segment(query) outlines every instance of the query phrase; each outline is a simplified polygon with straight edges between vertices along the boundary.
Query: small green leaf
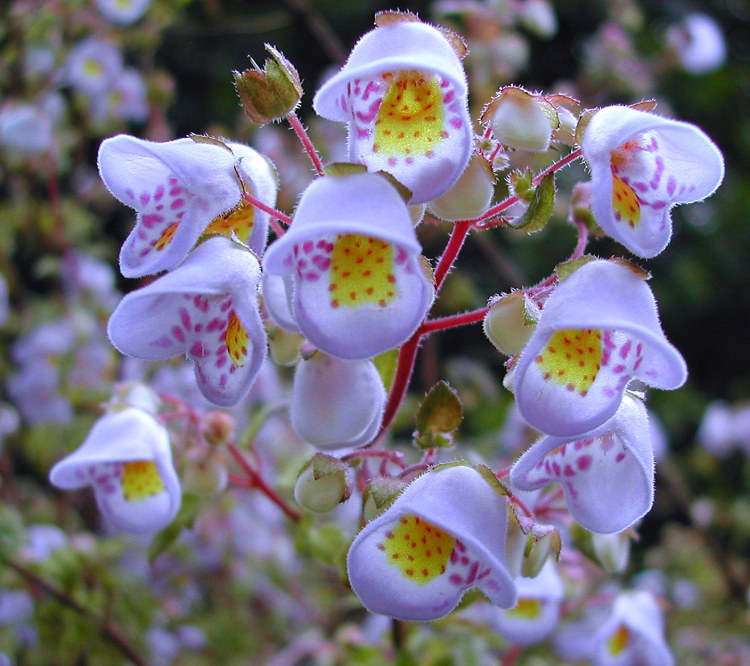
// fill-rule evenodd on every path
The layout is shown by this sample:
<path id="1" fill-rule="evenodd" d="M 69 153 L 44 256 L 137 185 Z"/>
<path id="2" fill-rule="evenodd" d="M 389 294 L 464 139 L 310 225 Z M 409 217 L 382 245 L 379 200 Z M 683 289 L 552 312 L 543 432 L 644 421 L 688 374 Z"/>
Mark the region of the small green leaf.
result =
<path id="1" fill-rule="evenodd" d="M 183 528 L 191 528 L 198 514 L 201 504 L 200 498 L 196 495 L 189 493 L 183 493 L 181 507 L 176 517 L 172 523 L 155 535 L 150 544 L 148 550 L 148 558 L 150 563 L 152 563 L 171 546 L 178 538 Z"/>
<path id="2" fill-rule="evenodd" d="M 515 229 L 522 229 L 528 233 L 533 233 L 540 230 L 547 224 L 554 210 L 555 192 L 555 187 L 554 174 L 550 173 L 543 177 L 541 181 L 534 190 L 527 209 L 521 217 L 513 221 L 510 226 Z"/>
<path id="3" fill-rule="evenodd" d="M 397 348 L 383 353 L 374 358 L 373 362 L 383 382 L 386 391 L 389 391 L 396 373 L 398 363 L 399 349 Z"/>
<path id="4" fill-rule="evenodd" d="M 421 405 L 417 414 L 417 430 L 416 443 L 422 448 L 438 447 L 443 448 L 453 445 L 453 434 L 459 426 L 463 417 L 463 408 L 460 398 L 454 389 L 445 381 L 440 381 L 429 391 Z"/>

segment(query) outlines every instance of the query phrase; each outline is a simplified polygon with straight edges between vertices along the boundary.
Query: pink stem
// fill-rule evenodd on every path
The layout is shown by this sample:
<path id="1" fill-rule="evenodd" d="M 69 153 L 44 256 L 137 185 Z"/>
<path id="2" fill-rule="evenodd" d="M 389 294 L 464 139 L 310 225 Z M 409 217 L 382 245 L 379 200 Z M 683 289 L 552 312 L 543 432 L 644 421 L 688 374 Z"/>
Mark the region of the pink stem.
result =
<path id="1" fill-rule="evenodd" d="M 293 110 L 286 117 L 287 120 L 305 149 L 319 177 L 324 175 L 323 165 L 315 147 L 301 122 Z"/>
<path id="2" fill-rule="evenodd" d="M 401 451 L 394 451 L 381 449 L 373 450 L 361 449 L 345 455 L 341 458 L 341 462 L 347 462 L 354 459 L 361 458 L 381 458 L 398 466 L 404 470 L 406 467 L 406 463 L 402 460 L 403 454 Z"/>
<path id="3" fill-rule="evenodd" d="M 249 193 L 245 191 L 242 195 L 243 200 L 253 206 L 269 214 L 270 216 L 270 223 L 275 232 L 279 237 L 284 235 L 284 229 L 278 224 L 277 220 L 279 220 L 288 226 L 292 224 L 292 218 L 278 210 L 265 204 Z"/>

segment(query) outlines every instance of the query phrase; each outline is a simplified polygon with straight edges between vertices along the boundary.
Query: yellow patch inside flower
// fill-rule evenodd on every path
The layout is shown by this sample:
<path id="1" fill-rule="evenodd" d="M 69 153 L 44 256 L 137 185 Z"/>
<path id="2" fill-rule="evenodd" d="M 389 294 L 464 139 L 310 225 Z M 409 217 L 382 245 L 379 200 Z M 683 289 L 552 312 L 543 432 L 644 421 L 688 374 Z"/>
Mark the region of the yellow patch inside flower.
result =
<path id="1" fill-rule="evenodd" d="M 163 250 L 172 240 L 178 227 L 179 223 L 175 222 L 167 227 L 160 237 L 156 242 L 154 249 L 158 251 Z"/>
<path id="2" fill-rule="evenodd" d="M 394 272 L 394 248 L 390 243 L 366 236 L 347 234 L 337 236 L 331 256 L 331 268 L 329 289 L 332 307 L 344 306 L 353 308 L 366 304 L 374 304 L 383 308 L 396 298 L 397 290 Z"/>
<path id="3" fill-rule="evenodd" d="M 124 498 L 130 502 L 141 501 L 164 492 L 165 487 L 155 463 L 149 460 L 125 462 L 122 466 L 121 482 Z"/>
<path id="4" fill-rule="evenodd" d="M 420 585 L 425 585 L 444 573 L 455 544 L 455 537 L 417 516 L 409 515 L 401 518 L 394 529 L 386 533 L 386 538 L 379 548 L 384 551 L 388 563 L 398 568 L 403 576 Z"/>
<path id="5" fill-rule="evenodd" d="M 375 124 L 374 151 L 387 155 L 425 154 L 432 150 L 444 137 L 445 110 L 440 86 L 436 76 L 416 71 L 403 71 L 391 83 L 380 106 Z M 387 73 L 384 78 L 393 77 L 393 73 Z"/>
<path id="6" fill-rule="evenodd" d="M 228 212 L 214 219 L 206 229 L 204 233 L 217 233 L 229 237 L 234 233 L 243 243 L 248 243 L 250 237 L 252 233 L 254 222 L 255 208 L 251 205 L 243 201 L 239 206 Z"/>
<path id="7" fill-rule="evenodd" d="M 542 603 L 540 599 L 526 598 L 519 598 L 516 606 L 506 612 L 508 616 L 523 620 L 531 621 L 540 617 L 542 612 Z"/>
<path id="8" fill-rule="evenodd" d="M 585 396 L 596 378 L 602 362 L 602 351 L 601 332 L 597 330 L 566 329 L 554 333 L 541 353 L 535 357 L 535 361 L 543 374 L 544 379 L 563 386 L 567 389 Z"/>
<path id="9" fill-rule="evenodd" d="M 247 332 L 239 319 L 233 311 L 230 317 L 225 336 L 226 347 L 230 357 L 235 366 L 243 366 L 247 359 L 249 353 L 248 351 L 250 344 Z"/>
<path id="10" fill-rule="evenodd" d="M 621 654 L 628 644 L 630 640 L 630 631 L 623 625 L 619 625 L 617 629 L 607 641 L 607 647 L 610 655 L 615 656 Z"/>
<path id="11" fill-rule="evenodd" d="M 617 176 L 613 174 L 613 205 L 616 219 L 624 221 L 632 228 L 636 227 L 640 223 L 641 209 L 640 200 L 633 188 Z"/>
<path id="12" fill-rule="evenodd" d="M 103 66 L 101 62 L 93 58 L 89 58 L 85 60 L 83 66 L 83 70 L 86 76 L 94 78 L 102 76 L 104 71 Z"/>

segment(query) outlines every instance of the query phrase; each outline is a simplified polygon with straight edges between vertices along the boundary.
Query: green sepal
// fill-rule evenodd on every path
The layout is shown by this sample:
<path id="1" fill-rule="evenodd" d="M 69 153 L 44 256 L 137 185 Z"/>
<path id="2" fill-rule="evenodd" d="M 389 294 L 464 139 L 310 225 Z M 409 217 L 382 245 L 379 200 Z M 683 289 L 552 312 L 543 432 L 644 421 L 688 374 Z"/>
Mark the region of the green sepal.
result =
<path id="1" fill-rule="evenodd" d="M 367 172 L 367 167 L 363 164 L 344 162 L 332 162 L 324 166 L 323 169 L 326 176 L 338 177 Z"/>
<path id="2" fill-rule="evenodd" d="M 555 182 L 553 172 L 545 175 L 533 191 L 528 207 L 521 217 L 511 221 L 510 226 L 514 229 L 522 229 L 530 234 L 541 230 L 547 223 L 551 217 L 554 210 L 555 194 Z"/>
<path id="3" fill-rule="evenodd" d="M 446 382 L 441 380 L 430 389 L 419 408 L 416 419 L 417 429 L 415 436 L 415 442 L 421 448 L 445 448 L 453 445 L 453 434 L 459 426 L 463 418 L 463 407 L 457 392 Z"/>
<path id="4" fill-rule="evenodd" d="M 390 391 L 391 386 L 395 376 L 398 363 L 399 353 L 399 349 L 397 348 L 385 352 L 373 358 L 373 362 L 379 374 L 387 392 Z"/>
<path id="5" fill-rule="evenodd" d="M 577 270 L 588 263 L 597 259 L 597 257 L 593 255 L 583 255 L 582 257 L 573 260 L 562 262 L 555 267 L 555 272 L 559 281 L 563 281 L 571 275 Z"/>
<path id="6" fill-rule="evenodd" d="M 482 477 L 498 495 L 505 497 L 509 497 L 509 492 L 501 482 L 493 471 L 487 466 L 483 464 L 478 464 L 473 466 L 473 469 L 479 473 Z"/>

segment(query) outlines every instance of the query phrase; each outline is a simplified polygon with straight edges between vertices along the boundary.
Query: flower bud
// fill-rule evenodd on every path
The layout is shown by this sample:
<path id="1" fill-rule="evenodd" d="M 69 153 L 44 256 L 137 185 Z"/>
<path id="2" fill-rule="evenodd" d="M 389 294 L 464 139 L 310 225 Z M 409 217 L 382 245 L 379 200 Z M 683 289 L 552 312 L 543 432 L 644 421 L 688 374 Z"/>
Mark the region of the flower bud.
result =
<path id="1" fill-rule="evenodd" d="M 611 573 L 622 573 L 628 565 L 630 550 L 630 538 L 628 530 L 618 533 L 606 534 L 592 533 L 592 545 L 593 551 L 597 559 L 604 569 Z"/>
<path id="2" fill-rule="evenodd" d="M 217 496 L 226 488 L 228 480 L 228 472 L 226 466 L 213 455 L 208 460 L 198 461 L 188 461 L 181 473 L 182 486 L 185 491 L 198 496 Z"/>
<path id="3" fill-rule="evenodd" d="M 549 147 L 553 131 L 559 127 L 559 116 L 554 106 L 541 96 L 532 94 L 519 87 L 506 87 L 501 89 L 485 108 L 481 117 L 482 122 L 489 123 L 496 138 L 507 147 L 534 152 L 545 152 Z"/>
<path id="4" fill-rule="evenodd" d="M 312 511 L 322 513 L 330 511 L 350 497 L 351 491 L 346 475 L 346 465 L 333 457 L 318 452 L 303 467 L 299 474 L 295 485 L 294 494 L 296 500 L 299 504 Z"/>
<path id="5" fill-rule="evenodd" d="M 429 205 L 431 213 L 442 220 L 455 221 L 472 219 L 481 215 L 488 209 L 494 192 L 495 178 L 492 168 L 486 158 L 478 153 L 474 153 L 471 158 L 466 169 L 452 188 L 442 195 L 431 201 Z"/>
<path id="6" fill-rule="evenodd" d="M 363 519 L 368 522 L 374 519 L 387 509 L 400 494 L 406 486 L 406 483 L 397 479 L 384 477 L 375 479 L 363 492 Z"/>
<path id="7" fill-rule="evenodd" d="M 491 304 L 483 322 L 483 329 L 485 334 L 495 347 L 502 353 L 511 356 L 521 351 L 533 332 L 538 314 L 538 307 L 527 297 L 523 291 L 514 291 L 497 299 Z"/>
<path id="8" fill-rule="evenodd" d="M 204 417 L 202 425 L 202 433 L 205 440 L 210 444 L 216 446 L 226 443 L 235 433 L 236 429 L 236 425 L 232 416 L 225 412 L 218 410 L 214 410 L 207 413 Z"/>
<path id="9" fill-rule="evenodd" d="M 265 48 L 271 55 L 272 59 L 266 59 L 263 71 L 256 64 L 254 69 L 247 69 L 242 72 L 233 72 L 235 87 L 246 115 L 254 124 L 263 125 L 281 119 L 295 109 L 303 93 L 300 78 L 295 68 L 281 53 L 266 43 Z"/>

